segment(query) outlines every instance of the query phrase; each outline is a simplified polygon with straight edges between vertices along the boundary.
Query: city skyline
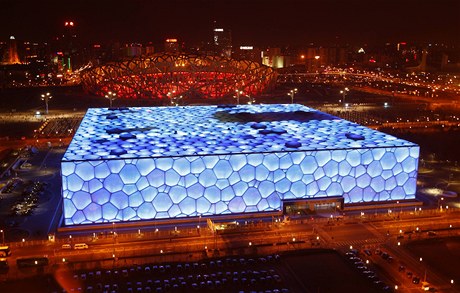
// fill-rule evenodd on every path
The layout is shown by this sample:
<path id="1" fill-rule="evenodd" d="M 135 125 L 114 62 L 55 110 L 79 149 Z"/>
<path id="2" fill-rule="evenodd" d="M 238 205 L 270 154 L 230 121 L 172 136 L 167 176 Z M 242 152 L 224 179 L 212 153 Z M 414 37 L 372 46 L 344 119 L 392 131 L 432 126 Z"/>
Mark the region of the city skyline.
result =
<path id="1" fill-rule="evenodd" d="M 371 44 L 389 42 L 442 42 L 457 45 L 460 32 L 460 23 L 456 17 L 460 7 L 458 1 L 451 0 L 433 1 L 394 0 L 386 1 L 345 0 L 307 1 L 290 0 L 286 1 L 271 0 L 239 1 L 210 0 L 188 1 L 181 0 L 154 2 L 141 0 L 131 1 L 129 5 L 111 5 L 110 1 L 102 0 L 95 3 L 87 1 L 50 1 L 38 2 L 27 0 L 5 1 L 1 14 L 0 38 L 7 40 L 11 34 L 18 39 L 38 41 L 51 41 L 63 31 L 65 21 L 75 21 L 79 40 L 84 43 L 120 41 L 125 42 L 147 42 L 162 43 L 165 38 L 174 37 L 190 46 L 211 41 L 211 33 L 215 20 L 217 25 L 232 30 L 233 44 L 242 44 L 286 46 L 303 46 L 313 42 L 326 44 L 367 43 Z"/>

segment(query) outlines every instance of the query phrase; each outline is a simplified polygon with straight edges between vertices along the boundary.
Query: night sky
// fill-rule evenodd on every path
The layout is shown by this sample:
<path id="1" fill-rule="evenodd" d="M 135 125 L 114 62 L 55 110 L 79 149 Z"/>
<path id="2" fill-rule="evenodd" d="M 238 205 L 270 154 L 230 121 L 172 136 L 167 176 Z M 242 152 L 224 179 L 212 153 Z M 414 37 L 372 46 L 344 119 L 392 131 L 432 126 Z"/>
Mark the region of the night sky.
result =
<path id="1" fill-rule="evenodd" d="M 460 41 L 460 1 L 456 0 L 284 0 L 128 0 L 121 1 L 117 0 L 60 0 L 0 0 L 0 40 L 6 40 L 12 34 L 19 40 L 47 41 L 56 36 L 66 20 L 73 20 L 77 23 L 79 39 L 85 42 L 104 42 L 109 41 L 161 43 L 166 37 L 176 37 L 190 45 L 211 40 L 211 30 L 214 19 L 224 27 L 232 30 L 234 44 L 269 45 L 306 45 L 312 42 L 322 44 L 363 44 L 381 44 L 387 42 L 441 42 L 458 45 Z"/>

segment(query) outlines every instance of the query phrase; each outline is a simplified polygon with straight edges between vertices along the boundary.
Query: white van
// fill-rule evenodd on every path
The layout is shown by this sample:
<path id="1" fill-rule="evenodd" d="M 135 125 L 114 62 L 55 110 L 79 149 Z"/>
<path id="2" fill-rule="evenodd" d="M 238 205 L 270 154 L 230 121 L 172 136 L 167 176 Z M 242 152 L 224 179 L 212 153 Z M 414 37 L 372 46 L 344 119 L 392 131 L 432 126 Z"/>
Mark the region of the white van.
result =
<path id="1" fill-rule="evenodd" d="M 74 249 L 87 249 L 89 248 L 87 244 L 85 243 L 79 243 L 74 245 Z"/>

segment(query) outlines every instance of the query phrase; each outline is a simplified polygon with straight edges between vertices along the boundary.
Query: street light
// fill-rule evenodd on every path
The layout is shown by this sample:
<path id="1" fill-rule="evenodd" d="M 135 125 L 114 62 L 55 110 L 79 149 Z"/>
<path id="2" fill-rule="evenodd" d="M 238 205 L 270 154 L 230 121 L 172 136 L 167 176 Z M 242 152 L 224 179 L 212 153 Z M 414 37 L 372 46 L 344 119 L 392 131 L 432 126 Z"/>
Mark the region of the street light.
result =
<path id="1" fill-rule="evenodd" d="M 427 273 L 427 269 L 425 267 L 424 272 L 424 277 L 423 282 L 426 282 Z M 423 259 L 421 256 L 419 259 L 420 263 L 422 263 Z"/>
<path id="2" fill-rule="evenodd" d="M 298 90 L 299 89 L 296 88 L 292 89 L 289 91 L 288 96 L 292 97 L 291 98 L 291 102 L 293 105 L 294 101 L 294 97 Z"/>
<path id="3" fill-rule="evenodd" d="M 237 89 L 236 88 L 235 93 L 237 95 L 233 96 L 237 101 L 237 105 L 239 105 L 239 101 L 240 97 L 243 93 L 243 91 Z"/>
<path id="4" fill-rule="evenodd" d="M 117 97 L 116 93 L 109 91 L 105 96 L 105 98 L 109 99 L 110 107 L 112 107 L 112 103 L 114 99 L 115 100 Z"/>
<path id="5" fill-rule="evenodd" d="M 172 92 L 168 92 L 167 95 L 167 96 L 170 100 L 170 104 L 173 106 L 178 106 L 179 104 L 179 99 L 180 101 L 183 97 L 182 95 L 178 96 L 175 95 L 176 91 L 174 89 Z"/>
<path id="6" fill-rule="evenodd" d="M 4 246 L 5 242 L 5 239 L 4 230 L 2 230 L 4 229 L 0 230 L 0 233 L 2 233 L 2 243 Z"/>
<path id="7" fill-rule="evenodd" d="M 340 94 L 342 94 L 342 104 L 345 105 L 345 100 L 347 93 L 348 92 L 350 91 L 348 87 L 345 87 L 344 90 L 340 90 Z"/>
<path id="8" fill-rule="evenodd" d="M 51 98 L 52 100 L 52 97 L 50 93 L 48 91 L 46 94 L 42 94 L 41 97 L 41 101 L 42 99 L 45 103 L 46 108 L 45 113 L 48 114 L 48 103 Z"/>

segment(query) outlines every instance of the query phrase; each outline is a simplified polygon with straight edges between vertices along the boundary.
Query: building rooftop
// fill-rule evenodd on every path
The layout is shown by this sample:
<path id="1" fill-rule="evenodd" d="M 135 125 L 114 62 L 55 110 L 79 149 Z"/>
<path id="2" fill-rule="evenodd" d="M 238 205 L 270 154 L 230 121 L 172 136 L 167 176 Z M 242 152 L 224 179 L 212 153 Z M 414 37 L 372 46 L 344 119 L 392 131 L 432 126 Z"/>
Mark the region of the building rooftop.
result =
<path id="1" fill-rule="evenodd" d="M 353 149 L 387 147 L 416 146 L 416 144 L 298 104 L 269 104 L 265 105 L 228 105 L 206 106 L 162 107 L 103 108 L 89 108 L 64 156 L 63 161 L 114 159 L 129 159 L 205 155 L 219 155 L 295 151 L 310 151 L 330 149 Z"/>

